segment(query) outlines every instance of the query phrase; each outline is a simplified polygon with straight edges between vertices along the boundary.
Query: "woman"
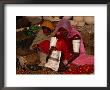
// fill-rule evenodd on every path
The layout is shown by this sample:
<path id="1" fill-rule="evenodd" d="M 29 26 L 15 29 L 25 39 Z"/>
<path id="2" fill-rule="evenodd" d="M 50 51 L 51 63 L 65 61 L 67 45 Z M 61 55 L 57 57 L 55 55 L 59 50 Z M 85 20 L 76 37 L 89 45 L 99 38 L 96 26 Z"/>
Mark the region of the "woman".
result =
<path id="1" fill-rule="evenodd" d="M 55 33 L 54 28 L 55 28 L 53 23 L 50 21 L 46 20 L 45 19 L 41 25 L 42 26 L 42 30 L 39 31 L 36 36 L 34 40 L 33 41 L 32 46 L 31 44 L 30 49 L 39 49 L 40 62 L 42 62 L 38 65 L 40 66 L 44 66 L 46 62 L 47 53 L 49 52 L 47 52 L 48 46 L 45 44 L 49 43 L 51 37 L 55 35 Z"/>
<path id="2" fill-rule="evenodd" d="M 79 35 L 80 39 L 81 37 L 80 48 L 80 53 L 78 57 L 70 63 L 73 64 L 81 65 L 88 64 L 94 64 L 94 59 L 92 55 L 86 55 L 86 53 L 83 42 L 82 38 L 79 32 L 74 29 L 76 28 L 72 28 L 72 27 L 69 21 L 64 19 L 62 19 L 58 24 L 56 28 L 57 34 L 58 36 L 60 28 L 62 28 L 62 27 L 66 30 L 68 31 L 67 38 L 70 42 L 69 44 L 68 42 L 68 46 L 69 50 L 72 50 L 72 45 L 71 47 L 72 43 L 73 42 L 71 42 L 73 38 L 75 35 Z M 65 62 L 67 62 L 69 61 L 65 60 Z M 68 63 L 64 63 L 66 64 Z M 73 55 L 74 57 L 74 54 Z"/>
<path id="3" fill-rule="evenodd" d="M 42 24 L 41 23 L 42 28 L 43 29 L 39 31 L 36 35 L 35 39 L 33 41 L 32 46 L 31 44 L 30 49 L 33 49 L 33 46 L 38 44 L 45 40 L 50 40 L 51 37 L 54 36 L 55 31 L 54 30 L 55 26 L 54 28 L 54 24 L 50 21 L 44 20 Z"/>
<path id="4" fill-rule="evenodd" d="M 56 34 L 57 37 L 59 38 L 63 38 L 62 40 L 60 39 L 58 44 L 58 41 L 56 45 L 57 49 L 58 49 L 62 51 L 63 51 L 65 57 L 63 61 L 63 62 L 66 66 L 67 65 L 69 61 L 70 64 L 67 66 L 72 67 L 74 65 L 80 66 L 87 65 L 93 65 L 94 63 L 94 57 L 91 55 L 86 55 L 86 53 L 83 42 L 82 38 L 79 32 L 75 30 L 77 29 L 73 28 L 72 27 L 69 21 L 64 19 L 62 19 L 58 24 L 56 28 L 57 33 Z M 77 35 L 81 38 L 80 43 L 80 51 L 79 55 L 75 55 L 75 54 L 73 50 L 72 44 L 72 40 L 75 35 Z M 61 31 L 65 30 L 64 31 L 64 32 Z M 64 34 L 65 33 L 67 34 Z"/>

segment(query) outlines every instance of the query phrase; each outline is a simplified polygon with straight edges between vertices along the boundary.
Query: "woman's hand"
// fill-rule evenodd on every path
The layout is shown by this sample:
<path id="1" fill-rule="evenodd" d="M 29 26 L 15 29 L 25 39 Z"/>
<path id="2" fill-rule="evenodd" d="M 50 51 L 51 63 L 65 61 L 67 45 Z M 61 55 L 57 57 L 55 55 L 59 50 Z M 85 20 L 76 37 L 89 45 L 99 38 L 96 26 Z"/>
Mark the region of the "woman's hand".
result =
<path id="1" fill-rule="evenodd" d="M 63 65 L 65 65 L 69 64 L 68 63 L 67 59 L 66 61 L 65 59 L 63 63 L 65 64 Z"/>

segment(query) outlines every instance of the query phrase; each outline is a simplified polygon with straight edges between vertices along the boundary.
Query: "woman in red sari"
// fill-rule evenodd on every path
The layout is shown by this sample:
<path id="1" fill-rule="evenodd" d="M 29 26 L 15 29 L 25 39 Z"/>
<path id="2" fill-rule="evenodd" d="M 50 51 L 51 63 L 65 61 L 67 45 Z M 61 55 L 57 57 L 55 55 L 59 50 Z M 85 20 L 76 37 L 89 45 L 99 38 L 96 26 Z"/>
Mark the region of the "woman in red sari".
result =
<path id="1" fill-rule="evenodd" d="M 94 59 L 92 55 L 86 55 L 86 53 L 83 42 L 82 38 L 79 32 L 74 28 L 73 28 L 68 20 L 62 19 L 58 24 L 56 28 L 57 34 L 57 36 L 60 32 L 59 31 L 60 28 L 63 28 L 68 31 L 67 37 L 64 38 L 67 40 L 68 40 L 68 45 L 66 46 L 70 48 L 67 49 L 72 50 L 73 50 L 72 44 L 72 40 L 75 35 L 77 35 L 81 38 L 80 45 L 80 52 L 79 57 L 78 57 L 71 63 L 79 65 L 89 64 L 93 64 L 94 63 L 93 60 L 94 62 L 93 58 Z M 63 35 L 58 36 L 60 37 Z"/>
<path id="2" fill-rule="evenodd" d="M 68 37 L 64 36 L 65 38 L 62 42 L 63 42 L 62 45 L 58 45 L 58 48 L 61 48 L 59 49 L 63 48 L 62 51 L 63 51 L 66 58 L 65 58 L 63 62 L 64 62 L 65 66 L 70 60 L 70 64 L 68 64 L 70 69 L 65 72 L 66 73 L 76 73 L 85 72 L 83 71 L 78 70 L 80 69 L 84 69 L 85 71 L 88 67 L 89 71 L 91 68 L 91 71 L 90 72 L 88 71 L 87 73 L 92 73 L 93 71 L 94 60 L 94 56 L 92 55 L 87 55 L 84 47 L 83 40 L 79 32 L 74 28 L 73 28 L 68 20 L 62 19 L 58 24 L 56 28 L 57 33 L 56 35 L 62 38 L 62 35 L 60 35 L 65 33 L 60 32 L 61 27 L 62 28 L 66 30 L 67 30 L 68 33 L 67 36 Z M 74 50 L 73 52 L 72 41 L 74 36 L 76 36 L 76 35 L 80 37 L 80 47 L 79 54 L 75 54 Z M 71 68 L 74 66 L 78 66 L 80 67 L 76 69 L 79 69 L 76 71 L 78 72 L 72 72 Z M 67 49 L 69 50 L 66 50 Z"/>

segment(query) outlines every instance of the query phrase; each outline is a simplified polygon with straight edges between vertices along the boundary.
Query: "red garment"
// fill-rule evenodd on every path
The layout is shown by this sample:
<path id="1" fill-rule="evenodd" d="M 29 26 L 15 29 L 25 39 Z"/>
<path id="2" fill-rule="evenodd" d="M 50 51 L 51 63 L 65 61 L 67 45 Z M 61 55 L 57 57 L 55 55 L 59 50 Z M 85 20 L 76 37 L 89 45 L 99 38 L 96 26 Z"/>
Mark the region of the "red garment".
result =
<path id="1" fill-rule="evenodd" d="M 72 49 L 71 45 L 71 41 L 65 40 L 60 38 L 60 39 L 57 40 L 56 46 L 57 50 L 62 51 L 64 55 L 64 60 L 69 60 L 70 59 L 72 54 L 71 55 L 72 51 L 73 50 L 69 50 Z M 91 55 L 81 54 L 79 57 L 74 60 L 73 61 L 71 64 L 72 66 L 72 64 L 81 65 L 90 64 L 88 65 L 93 64 L 94 64 L 94 57 Z M 39 44 L 39 47 L 40 51 L 45 53 L 48 54 L 50 45 L 50 41 L 46 40 L 42 42 Z"/>
<path id="2" fill-rule="evenodd" d="M 69 50 L 67 45 L 67 41 L 63 39 L 58 39 L 56 45 L 56 47 L 58 51 L 62 51 L 64 55 L 64 60 L 69 60 L 70 56 L 72 55 Z M 45 53 L 48 54 L 50 45 L 50 41 L 46 40 L 42 42 L 39 44 L 39 47 L 40 51 Z"/>
<path id="3" fill-rule="evenodd" d="M 69 59 L 71 56 L 72 55 L 70 51 L 69 52 L 69 48 L 67 44 L 69 44 L 67 42 L 69 41 L 62 39 L 58 39 L 56 45 L 57 50 L 62 51 L 64 55 L 64 60 L 69 60 Z"/>
<path id="4" fill-rule="evenodd" d="M 42 41 L 39 45 L 39 48 L 41 52 L 48 54 L 50 45 L 50 41 L 46 40 Z"/>

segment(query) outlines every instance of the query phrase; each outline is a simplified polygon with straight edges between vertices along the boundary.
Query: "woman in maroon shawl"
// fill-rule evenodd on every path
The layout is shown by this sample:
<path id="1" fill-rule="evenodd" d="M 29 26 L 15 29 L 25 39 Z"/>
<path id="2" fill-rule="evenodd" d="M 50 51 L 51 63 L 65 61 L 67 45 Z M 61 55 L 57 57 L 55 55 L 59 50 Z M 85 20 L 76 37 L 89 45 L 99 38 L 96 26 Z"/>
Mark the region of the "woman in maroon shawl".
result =
<path id="1" fill-rule="evenodd" d="M 94 63 L 93 60 L 94 62 L 94 57 L 91 55 L 86 55 L 86 53 L 83 42 L 82 38 L 79 32 L 75 30 L 77 29 L 73 28 L 68 20 L 62 19 L 58 24 L 56 28 L 57 34 L 57 35 L 60 34 L 59 29 L 62 28 L 63 28 L 68 31 L 67 38 L 67 39 L 69 43 L 68 44 L 69 50 L 72 50 L 72 42 L 71 41 L 72 39 L 76 34 L 80 36 L 78 37 L 81 37 L 80 48 L 80 52 L 79 57 L 76 58 L 71 64 L 83 65 L 86 64 L 93 64 Z"/>

